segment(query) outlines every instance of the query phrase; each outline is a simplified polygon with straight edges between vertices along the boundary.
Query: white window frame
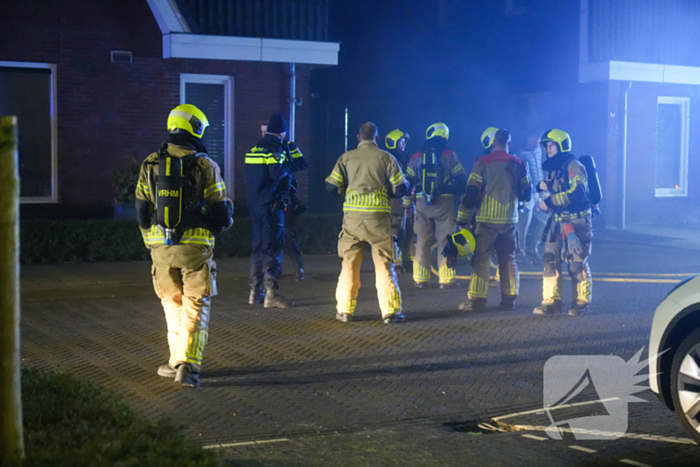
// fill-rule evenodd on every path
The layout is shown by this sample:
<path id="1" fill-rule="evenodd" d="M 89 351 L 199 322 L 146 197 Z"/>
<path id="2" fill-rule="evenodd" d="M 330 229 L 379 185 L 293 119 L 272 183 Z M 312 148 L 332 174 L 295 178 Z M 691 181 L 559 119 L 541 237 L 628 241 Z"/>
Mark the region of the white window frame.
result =
<path id="1" fill-rule="evenodd" d="M 678 188 L 655 188 L 655 197 L 688 197 L 688 169 L 690 124 L 689 126 L 690 98 L 688 97 L 658 96 L 657 101 L 657 109 L 659 104 L 672 104 L 681 106 L 681 128 L 680 187 Z"/>
<path id="2" fill-rule="evenodd" d="M 234 138 L 233 134 L 234 120 L 233 94 L 234 80 L 232 76 L 207 74 L 194 74 L 182 73 L 180 76 L 180 104 L 186 104 L 186 83 L 213 84 L 223 84 L 225 91 L 225 108 L 224 149 L 225 171 L 223 175 L 228 197 L 233 199 L 234 189 L 234 170 L 233 159 Z"/>
<path id="3" fill-rule="evenodd" d="M 55 204 L 59 202 L 58 189 L 58 147 L 57 124 L 57 65 L 49 63 L 28 62 L 0 61 L 0 68 L 10 67 L 13 68 L 27 68 L 50 69 L 50 116 L 51 138 L 51 196 L 25 196 L 20 198 L 20 203 L 25 204 L 45 204 L 50 203 Z"/>

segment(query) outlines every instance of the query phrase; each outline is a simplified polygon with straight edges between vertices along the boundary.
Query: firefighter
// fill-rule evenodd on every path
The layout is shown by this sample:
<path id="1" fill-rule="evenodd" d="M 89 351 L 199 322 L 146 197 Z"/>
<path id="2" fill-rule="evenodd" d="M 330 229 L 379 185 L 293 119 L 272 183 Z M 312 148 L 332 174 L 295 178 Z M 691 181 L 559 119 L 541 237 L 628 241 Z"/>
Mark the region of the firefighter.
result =
<path id="1" fill-rule="evenodd" d="M 367 122 L 360 127 L 358 137 L 359 143 L 357 149 L 346 152 L 338 160 L 326 181 L 326 188 L 332 194 L 345 197 L 343 225 L 338 244 L 338 254 L 343 260 L 336 292 L 337 308 L 336 319 L 346 323 L 353 320 L 360 283 L 360 270 L 366 245 L 370 245 L 375 268 L 377 294 L 384 324 L 398 323 L 405 320 L 402 310 L 401 293 L 395 271 L 394 262 L 396 245 L 392 237 L 391 212 L 389 198 L 400 198 L 406 194 L 408 186 L 398 163 L 391 154 L 378 149 L 378 129 L 373 123 Z"/>
<path id="2" fill-rule="evenodd" d="M 490 268 L 490 259 L 495 249 L 498 258 L 502 299 L 499 307 L 503 310 L 512 310 L 519 291 L 519 276 L 515 259 L 517 246 L 518 201 L 528 201 L 531 196 L 531 184 L 523 161 L 509 153 L 511 142 L 511 135 L 507 130 L 499 129 L 493 135 L 493 142 L 486 147 L 490 147 L 490 153 L 477 159 L 468 180 L 466 193 L 458 210 L 457 223 L 461 225 L 468 224 L 476 209 L 476 247 L 472 262 L 472 275 L 467 301 L 460 304 L 459 309 L 465 311 L 485 311 L 489 286 Z"/>
<path id="3" fill-rule="evenodd" d="M 298 234 L 297 221 L 298 216 L 306 212 L 306 208 L 298 197 L 298 180 L 294 173 L 301 170 L 306 170 L 308 166 L 307 162 L 296 143 L 292 142 L 287 142 L 287 149 L 290 157 L 284 159 L 289 165 L 291 181 L 290 204 L 285 210 L 285 231 L 284 248 L 290 255 L 294 268 L 295 281 L 300 282 L 304 280 L 304 262 L 301 253 L 300 243 Z M 261 134 L 264 139 L 267 132 L 268 120 L 261 122 Z"/>
<path id="4" fill-rule="evenodd" d="M 449 129 L 445 123 L 435 123 L 426 129 L 426 140 L 422 149 L 414 154 L 407 169 L 407 177 L 416 194 L 416 214 L 414 226 L 416 237 L 416 255 L 413 264 L 413 274 L 414 286 L 419 289 L 424 288 L 430 277 L 431 267 L 431 248 L 436 238 L 439 252 L 443 251 L 448 237 L 455 232 L 455 196 L 462 196 L 465 190 L 467 178 L 464 169 L 453 150 L 447 146 L 449 135 Z M 456 285 L 456 270 L 448 265 L 444 256 L 438 254 L 438 271 L 440 288 L 445 289 Z"/>
<path id="5" fill-rule="evenodd" d="M 544 235 L 546 235 L 543 261 L 543 300 L 541 306 L 534 309 L 534 314 L 543 315 L 553 315 L 562 313 L 562 261 L 566 261 L 572 282 L 573 296 L 573 305 L 568 311 L 568 316 L 579 316 L 588 311 L 592 295 L 592 279 L 589 264 L 589 259 L 592 249 L 592 237 L 591 208 L 588 179 L 586 169 L 571 152 L 572 147 L 570 135 L 558 129 L 550 129 L 542 136 L 541 143 L 548 156 L 542 167 L 545 173 L 545 180 L 541 181 L 537 188 L 543 198 L 539 205 L 540 209 L 550 215 Z"/>
<path id="6" fill-rule="evenodd" d="M 263 303 L 265 308 L 287 308 L 293 306 L 293 302 L 279 294 L 279 280 L 283 255 L 285 210 L 291 205 L 292 171 L 291 158 L 288 147 L 284 142 L 288 128 L 286 120 L 280 114 L 273 114 L 269 120 L 265 136 L 245 156 L 247 195 L 247 201 L 252 223 L 252 251 L 250 259 L 249 293 L 249 304 Z"/>
<path id="7" fill-rule="evenodd" d="M 396 199 L 390 199 L 392 222 L 392 234 L 395 238 L 397 244 L 396 271 L 401 272 L 410 271 L 412 266 L 412 259 L 415 254 L 415 236 L 413 228 L 414 220 L 414 202 L 410 192 L 400 200 Z M 394 129 L 385 137 L 385 145 L 388 152 L 392 154 L 399 164 L 404 174 L 406 173 L 408 162 L 408 156 L 405 151 L 407 143 L 410 139 L 409 134 L 399 129 Z"/>
<path id="8" fill-rule="evenodd" d="M 204 348 L 207 342 L 211 300 L 216 293 L 216 265 L 213 259 L 214 236 L 232 225 L 233 203 L 226 196 L 226 189 L 217 164 L 208 157 L 201 139 L 208 124 L 206 116 L 194 105 L 183 104 L 171 111 L 167 121 L 169 140 L 159 151 L 150 155 L 142 164 L 135 194 L 138 223 L 146 246 L 150 251 L 153 262 L 152 276 L 155 292 L 160 299 L 165 312 L 168 342 L 170 353 L 169 361 L 158 369 L 158 375 L 171 378 L 183 386 L 196 387 L 200 385 L 200 372 Z M 162 206 L 174 190 L 163 189 L 162 180 L 170 178 L 169 167 L 179 163 L 182 168 L 182 176 L 175 171 L 175 182 L 180 186 L 185 185 L 179 192 L 180 197 L 176 204 L 184 207 L 179 215 L 180 223 L 171 231 L 172 223 L 166 221 L 164 226 L 161 218 L 171 219 Z"/>

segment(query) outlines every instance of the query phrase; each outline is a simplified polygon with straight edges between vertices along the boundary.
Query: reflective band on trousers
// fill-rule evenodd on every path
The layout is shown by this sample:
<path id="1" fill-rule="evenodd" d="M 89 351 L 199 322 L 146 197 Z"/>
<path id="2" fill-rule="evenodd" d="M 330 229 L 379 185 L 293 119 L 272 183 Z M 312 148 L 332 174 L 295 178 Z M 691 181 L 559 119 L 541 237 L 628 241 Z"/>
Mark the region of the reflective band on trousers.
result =
<path id="1" fill-rule="evenodd" d="M 202 228 L 193 228 L 185 231 L 178 244 L 196 244 L 214 247 L 215 243 L 215 239 L 209 230 Z M 164 236 L 160 227 L 154 225 L 143 237 L 146 245 L 159 245 L 164 244 Z"/>

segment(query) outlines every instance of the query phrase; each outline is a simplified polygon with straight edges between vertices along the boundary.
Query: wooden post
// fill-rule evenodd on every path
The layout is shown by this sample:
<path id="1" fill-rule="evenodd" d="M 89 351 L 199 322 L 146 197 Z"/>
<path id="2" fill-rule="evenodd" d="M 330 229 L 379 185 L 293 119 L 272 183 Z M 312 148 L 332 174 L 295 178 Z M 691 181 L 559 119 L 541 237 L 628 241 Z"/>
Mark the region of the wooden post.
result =
<path id="1" fill-rule="evenodd" d="M 19 228 L 18 218 L 19 190 L 17 132 L 17 116 L 0 117 L 0 363 L 0 417 L 2 418 L 0 428 L 0 441 L 3 447 L 1 457 L 4 465 L 19 462 L 24 456 L 24 447 L 22 423 L 20 356 L 20 314 L 19 291 Z"/>

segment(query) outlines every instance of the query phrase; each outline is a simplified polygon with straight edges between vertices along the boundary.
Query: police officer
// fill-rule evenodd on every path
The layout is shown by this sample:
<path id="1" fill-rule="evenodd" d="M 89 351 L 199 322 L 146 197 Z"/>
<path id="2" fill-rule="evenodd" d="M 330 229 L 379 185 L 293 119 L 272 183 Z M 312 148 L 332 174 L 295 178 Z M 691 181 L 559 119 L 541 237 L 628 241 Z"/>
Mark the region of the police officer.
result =
<path id="1" fill-rule="evenodd" d="M 570 135 L 560 129 L 550 129 L 542 136 L 541 141 L 548 158 L 543 164 L 545 179 L 537 187 L 543 199 L 539 205 L 542 210 L 551 214 L 545 230 L 546 238 L 543 261 L 543 300 L 541 306 L 534 309 L 534 314 L 545 315 L 561 314 L 562 310 L 562 260 L 567 262 L 573 290 L 573 305 L 568 311 L 568 316 L 579 316 L 587 311 L 592 297 L 592 279 L 588 260 L 592 250 L 592 237 L 591 209 L 587 173 L 585 168 L 571 152 L 572 147 Z"/>
<path id="2" fill-rule="evenodd" d="M 413 266 L 413 279 L 415 288 L 423 288 L 430 278 L 431 266 L 431 248 L 436 238 L 439 252 L 443 251 L 449 235 L 454 234 L 455 224 L 455 196 L 462 196 L 465 190 L 467 178 L 464 169 L 453 150 L 447 147 L 449 136 L 449 129 L 445 123 L 435 123 L 426 129 L 426 140 L 422 150 L 415 153 L 411 159 L 407 171 L 407 178 L 416 192 L 416 215 L 414 227 L 416 235 L 416 254 Z M 444 256 L 438 254 L 439 288 L 444 289 L 455 285 L 456 273 L 455 269 L 448 266 Z"/>
<path id="3" fill-rule="evenodd" d="M 294 268 L 296 282 L 304 281 L 304 263 L 301 251 L 297 225 L 297 219 L 300 214 L 306 212 L 306 208 L 298 197 L 298 180 L 295 175 L 295 172 L 306 169 L 308 165 L 306 160 L 296 143 L 288 141 L 286 151 L 288 151 L 289 157 L 285 158 L 285 162 L 289 164 L 291 182 L 290 203 L 285 210 L 285 233 L 284 248 L 290 255 Z M 261 122 L 261 130 L 262 136 L 264 139 L 267 132 L 268 120 Z"/>
<path id="4" fill-rule="evenodd" d="M 204 348 L 207 342 L 211 300 L 216 293 L 216 265 L 213 259 L 214 233 L 220 233 L 232 224 L 233 203 L 226 196 L 226 189 L 217 164 L 207 156 L 206 149 L 201 140 L 208 123 L 206 116 L 196 106 L 185 104 L 172 109 L 167 121 L 167 127 L 170 134 L 168 141 L 159 151 L 148 156 L 141 166 L 136 192 L 137 218 L 146 247 L 150 249 L 153 262 L 152 273 L 154 288 L 162 303 L 165 312 L 170 357 L 168 362 L 158 368 L 158 375 L 171 378 L 185 386 L 196 387 L 200 385 L 200 372 Z M 164 225 L 157 225 L 159 216 L 158 207 L 163 200 L 157 189 L 164 175 L 159 169 L 160 158 L 167 160 L 169 156 L 177 157 L 186 169 L 185 175 L 187 182 L 183 190 L 184 221 L 176 228 L 175 241 L 166 240 Z"/>
<path id="5" fill-rule="evenodd" d="M 343 260 L 336 292 L 337 308 L 336 319 L 346 323 L 352 321 L 360 284 L 360 269 L 366 244 L 370 245 L 375 268 L 377 294 L 384 324 L 398 323 L 405 320 L 402 310 L 401 293 L 394 267 L 395 250 L 396 246 L 392 238 L 390 198 L 399 198 L 406 193 L 408 186 L 398 163 L 391 154 L 378 149 L 378 129 L 373 123 L 367 122 L 360 127 L 358 137 L 359 143 L 357 149 L 346 152 L 338 160 L 326 181 L 327 191 L 338 196 L 345 196 L 343 225 L 338 244 L 338 254 Z"/>
<path id="6" fill-rule="evenodd" d="M 392 222 L 392 234 L 395 238 L 397 244 L 396 271 L 403 272 L 411 270 L 412 258 L 415 254 L 415 235 L 413 230 L 414 218 L 414 203 L 410 193 L 400 199 L 390 199 Z M 404 174 L 407 170 L 409 157 L 405 152 L 407 143 L 410 139 L 409 134 L 399 129 L 395 129 L 388 133 L 385 139 L 385 145 L 389 153 L 392 154 L 399 164 Z"/>
<path id="7" fill-rule="evenodd" d="M 467 224 L 476 209 L 476 244 L 475 253 L 472 259 L 472 275 L 467 301 L 460 304 L 459 309 L 465 311 L 485 311 L 489 285 L 490 260 L 495 248 L 498 258 L 502 298 L 500 308 L 504 310 L 512 310 L 519 291 L 519 276 L 515 259 L 517 246 L 518 201 L 529 201 L 531 194 L 531 184 L 523 161 L 509 153 L 511 142 L 511 134 L 506 130 L 501 129 L 494 132 L 490 153 L 477 159 L 468 180 L 466 193 L 459 208 L 457 219 L 457 224 Z"/>
<path id="8" fill-rule="evenodd" d="M 247 194 L 247 199 L 252 225 L 252 251 L 250 259 L 249 293 L 249 304 L 263 303 L 265 308 L 288 308 L 294 304 L 279 294 L 279 280 L 283 255 L 284 233 L 284 214 L 291 202 L 290 195 L 292 180 L 292 170 L 289 151 L 284 142 L 288 128 L 286 120 L 280 114 L 273 114 L 269 120 L 265 136 L 247 153 L 245 159 Z"/>

